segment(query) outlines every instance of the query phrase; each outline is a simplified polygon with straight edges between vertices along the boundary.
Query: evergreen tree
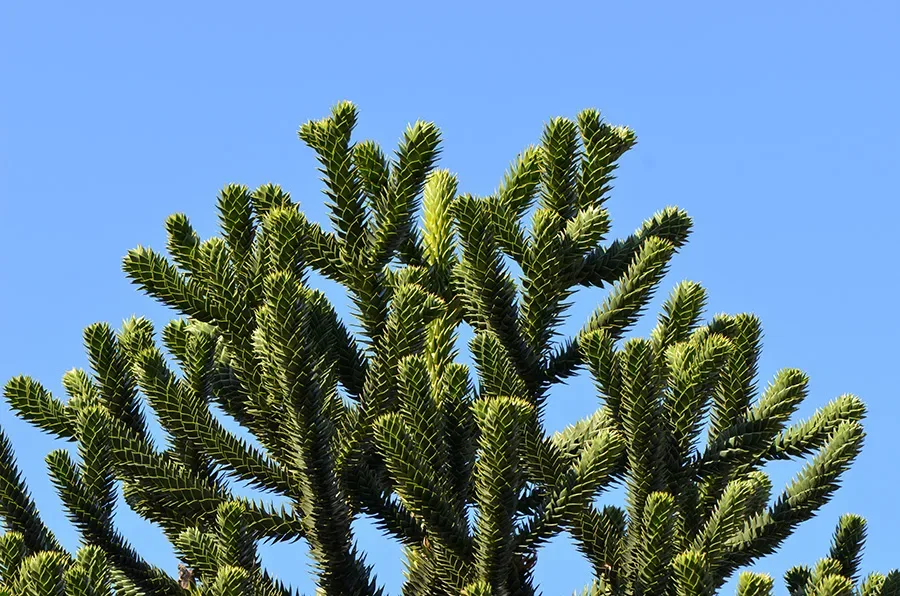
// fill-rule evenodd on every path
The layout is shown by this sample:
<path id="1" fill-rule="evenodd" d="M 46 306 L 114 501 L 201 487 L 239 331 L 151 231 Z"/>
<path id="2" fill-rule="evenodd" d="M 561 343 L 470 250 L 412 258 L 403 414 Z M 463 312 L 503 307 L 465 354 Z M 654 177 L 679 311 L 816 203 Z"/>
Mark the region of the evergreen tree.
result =
<path id="1" fill-rule="evenodd" d="M 804 565 L 792 567 L 785 575 L 785 583 L 790 596 L 900 596 L 900 571 L 894 570 L 886 575 L 876 572 L 871 573 L 860 583 L 860 564 L 866 536 L 866 521 L 858 515 L 848 514 L 841 517 L 835 531 L 828 556 L 819 560 L 813 569 Z M 771 596 L 774 582 L 769 576 L 744 571 L 740 576 L 738 596 Z"/>
<path id="2" fill-rule="evenodd" d="M 435 168 L 441 141 L 435 125 L 419 122 L 408 128 L 391 160 L 372 142 L 351 142 L 358 111 L 351 103 L 340 103 L 327 118 L 302 125 L 299 135 L 318 155 L 331 214 L 331 231 L 308 219 L 280 186 L 226 186 L 217 199 L 222 236 L 201 241 L 184 214 L 167 218 L 168 256 L 139 246 L 124 259 L 124 272 L 140 289 L 179 313 L 159 334 L 145 318 L 129 319 L 118 332 L 101 322 L 84 330 L 91 370 L 65 373 L 66 402 L 26 376 L 9 380 L 4 394 L 18 416 L 77 447 L 78 459 L 63 449 L 46 459 L 67 514 L 86 543 L 76 555 L 67 554 L 40 517 L 20 477 L 9 440 L 0 433 L 0 510 L 7 532 L 0 543 L 0 576 L 7 594 L 173 595 L 182 594 L 285 596 L 295 592 L 264 572 L 255 547 L 259 541 L 305 541 L 314 562 L 319 594 L 352 596 L 382 593 L 350 530 L 353 518 L 365 514 L 405 547 L 404 595 L 535 595 L 534 566 L 539 546 L 561 531 L 570 531 L 597 577 L 587 594 L 696 596 L 714 593 L 735 571 L 770 552 L 827 501 L 862 445 L 864 406 L 854 395 L 840 396 L 804 422 L 788 424 L 808 390 L 804 373 L 783 369 L 761 393 L 755 384 L 762 328 L 754 315 L 718 316 L 702 324 L 706 293 L 694 282 L 676 285 L 649 339 L 625 338 L 660 284 L 672 257 L 688 238 L 692 222 L 682 210 L 670 207 L 652 216 L 632 236 L 606 244 L 611 219 L 605 206 L 617 161 L 636 141 L 633 131 L 605 123 L 594 109 L 547 123 L 540 145 L 524 150 L 492 196 L 460 195 L 454 175 Z M 175 578 L 147 562 L 113 523 L 117 483 L 130 507 L 163 530 L 184 563 Z M 595 415 L 550 435 L 542 423 L 550 389 L 585 367 L 593 375 L 600 403 Z M 609 295 L 574 337 L 560 338 L 559 326 L 578 287 L 609 287 Z M 310 270 L 345 286 L 352 301 L 359 332 L 351 332 L 324 294 L 307 283 Z M 792 458 L 809 459 L 795 480 L 773 501 L 765 463 Z M 456 336 L 461 325 L 471 326 L 474 370 L 458 362 Z M 233 494 L 234 479 L 283 499 L 286 507 Z M 255 438 L 261 448 L 222 427 L 215 410 L 223 410 Z M 166 431 L 164 446 L 150 438 L 145 403 Z M 620 482 L 627 488 L 624 508 L 605 501 L 601 493 Z M 758 576 L 745 576 L 742 595 L 767 587 Z M 513 262 L 522 270 L 518 281 L 508 272 Z"/>

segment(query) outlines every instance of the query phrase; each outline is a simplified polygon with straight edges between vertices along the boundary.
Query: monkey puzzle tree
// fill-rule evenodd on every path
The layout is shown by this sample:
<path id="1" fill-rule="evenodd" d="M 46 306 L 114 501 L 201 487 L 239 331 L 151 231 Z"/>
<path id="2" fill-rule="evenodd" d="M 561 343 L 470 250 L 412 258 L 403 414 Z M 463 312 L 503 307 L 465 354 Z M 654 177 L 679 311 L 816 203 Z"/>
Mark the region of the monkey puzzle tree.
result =
<path id="1" fill-rule="evenodd" d="M 859 584 L 861 559 L 866 537 L 866 522 L 862 517 L 852 514 L 842 516 L 835 530 L 828 556 L 819 560 L 813 569 L 803 565 L 792 567 L 785 575 L 785 581 L 789 596 L 900 596 L 900 571 L 894 570 L 886 575 L 876 572 L 871 573 Z M 774 583 L 771 577 L 744 571 L 739 580 L 738 596 L 771 596 Z"/>
<path id="2" fill-rule="evenodd" d="M 132 250 L 123 261 L 127 277 L 180 315 L 158 333 L 147 319 L 130 319 L 117 333 L 101 322 L 84 331 L 91 371 L 73 370 L 64 375 L 65 403 L 28 377 L 12 378 L 4 392 L 16 414 L 78 448 L 78 461 L 63 449 L 46 459 L 66 511 L 87 544 L 74 556 L 67 553 L 42 521 L 21 479 L 6 435 L 0 437 L 0 510 L 8 532 L 0 542 L 0 574 L 8 594 L 286 595 L 295 593 L 264 571 L 255 548 L 259 541 L 305 541 L 313 560 L 319 594 L 366 595 L 382 593 L 354 538 L 350 523 L 359 515 L 370 516 L 406 549 L 405 595 L 535 595 L 534 566 L 539 546 L 560 531 L 569 531 L 596 572 L 591 594 L 711 595 L 739 568 L 770 552 L 826 502 L 862 445 L 863 404 L 854 396 L 843 395 L 800 424 L 787 425 L 806 393 L 806 376 L 786 369 L 760 394 L 755 382 L 762 330 L 754 315 L 720 316 L 701 324 L 706 292 L 688 281 L 675 287 L 649 339 L 625 338 L 664 276 L 671 257 L 687 239 L 692 222 L 679 208 L 660 211 L 627 239 L 604 244 L 611 223 L 605 205 L 617 159 L 636 142 L 631 130 L 606 124 L 594 110 L 548 122 L 540 145 L 522 152 L 495 193 L 485 198 L 458 193 L 453 175 L 435 168 L 441 138 L 432 123 L 409 126 L 392 160 L 374 142 L 351 142 L 357 109 L 341 102 L 326 119 L 304 123 L 299 135 L 319 156 L 331 213 L 331 231 L 309 221 L 282 188 L 227 186 L 217 200 L 223 236 L 201 241 L 184 214 L 167 219 L 169 258 L 145 247 Z M 177 580 L 146 561 L 114 526 L 115 486 L 119 482 L 129 506 L 163 530 L 184 563 Z M 552 435 L 542 425 L 550 389 L 586 367 L 596 382 L 600 407 L 594 415 Z M 608 296 L 575 337 L 559 339 L 559 325 L 577 287 L 610 287 Z M 353 304 L 359 332 L 351 332 L 323 293 L 307 283 L 310 270 L 345 286 Z M 813 457 L 775 501 L 763 467 L 769 460 Z M 285 507 L 234 495 L 233 479 L 285 500 Z M 457 335 L 461 325 L 471 326 L 473 371 L 458 361 Z M 163 446 L 149 436 L 144 399 L 166 432 Z M 603 501 L 602 491 L 620 482 L 627 487 L 624 507 Z M 256 442 L 224 429 L 216 408 L 235 419 Z M 508 271 L 511 261 L 523 272 L 518 282 Z"/>

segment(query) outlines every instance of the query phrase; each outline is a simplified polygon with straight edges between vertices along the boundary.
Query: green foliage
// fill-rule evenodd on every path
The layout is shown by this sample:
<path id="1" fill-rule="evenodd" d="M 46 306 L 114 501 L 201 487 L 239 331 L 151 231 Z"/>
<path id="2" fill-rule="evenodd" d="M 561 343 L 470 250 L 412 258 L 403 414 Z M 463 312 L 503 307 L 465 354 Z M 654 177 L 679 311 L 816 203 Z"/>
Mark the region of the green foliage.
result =
<path id="1" fill-rule="evenodd" d="M 180 316 L 157 332 L 145 318 L 129 319 L 118 333 L 104 322 L 89 326 L 84 337 L 91 370 L 65 373 L 65 402 L 26 376 L 9 380 L 4 394 L 18 416 L 77 448 L 77 461 L 65 450 L 51 452 L 46 461 L 67 513 L 88 546 L 70 556 L 43 524 L 22 480 L 8 439 L 0 431 L 0 512 L 7 532 L 0 539 L 0 593 L 141 596 L 189 594 L 287 596 L 294 592 L 264 572 L 256 550 L 259 541 L 307 542 L 320 594 L 365 596 L 383 593 L 353 538 L 352 521 L 363 513 L 405 546 L 406 595 L 530 596 L 538 592 L 532 574 L 540 545 L 567 530 L 593 567 L 595 578 L 585 595 L 700 596 L 714 593 L 734 572 L 769 553 L 828 500 L 862 445 L 864 406 L 853 396 L 842 396 L 797 425 L 789 421 L 807 393 L 805 374 L 786 368 L 760 395 L 756 382 L 762 330 L 754 315 L 720 315 L 703 324 L 706 291 L 686 281 L 672 291 L 649 338 L 625 337 L 658 289 L 673 256 L 690 234 L 691 220 L 672 206 L 654 215 L 631 236 L 605 244 L 611 223 L 606 205 L 618 159 L 637 142 L 633 131 L 605 123 L 595 109 L 547 123 L 540 145 L 523 150 L 495 193 L 483 198 L 459 193 L 456 177 L 436 168 L 441 134 L 430 122 L 408 127 L 392 160 L 373 141 L 353 142 L 357 108 L 344 101 L 327 118 L 303 124 L 298 135 L 317 154 L 330 210 L 330 229 L 307 220 L 291 197 L 278 186 L 225 186 L 217 203 L 222 236 L 202 241 L 182 213 L 166 219 L 168 257 L 145 246 L 130 251 L 122 263 L 129 280 Z M 856 518 L 844 519 L 826 564 L 788 574 L 792 595 L 848 594 L 854 592 L 865 525 Z M 183 562 L 176 577 L 150 565 L 115 527 L 115 494 L 120 485 L 128 506 L 163 530 Z M 542 424 L 550 389 L 581 369 L 591 372 L 600 406 L 593 415 L 551 435 Z M 574 337 L 559 336 L 573 294 L 583 286 L 609 286 L 608 296 Z M 325 296 L 307 283 L 313 271 L 346 287 L 360 333 L 351 332 Z M 763 467 L 771 460 L 813 457 L 775 500 Z M 867 577 L 858 593 L 885 596 L 896 592 L 897 575 Z M 744 573 L 737 591 L 743 596 L 772 594 L 770 577 Z M 470 326 L 474 371 L 456 361 L 458 330 Z M 234 480 L 279 498 L 285 506 L 235 496 Z M 626 486 L 625 508 L 603 502 L 603 491 L 620 482 Z M 216 410 L 234 418 L 261 447 L 225 429 Z M 147 432 L 150 412 L 165 431 L 161 446 Z"/>
<path id="2" fill-rule="evenodd" d="M 793 567 L 785 574 L 785 583 L 790 596 L 830 596 L 834 595 L 855 596 L 886 596 L 900 592 L 900 571 L 894 570 L 886 575 L 876 572 L 871 573 L 861 581 L 859 576 L 861 561 L 866 539 L 867 525 L 863 518 L 854 514 L 845 514 L 840 519 L 835 530 L 827 557 L 820 559 L 813 568 L 801 565 Z"/>

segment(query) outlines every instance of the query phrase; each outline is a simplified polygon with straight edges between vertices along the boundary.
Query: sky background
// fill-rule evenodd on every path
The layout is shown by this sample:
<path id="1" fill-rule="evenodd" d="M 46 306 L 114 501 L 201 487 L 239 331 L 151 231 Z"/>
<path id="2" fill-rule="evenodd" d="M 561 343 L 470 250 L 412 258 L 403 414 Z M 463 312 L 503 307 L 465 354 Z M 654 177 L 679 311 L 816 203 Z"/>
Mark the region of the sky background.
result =
<path id="1" fill-rule="evenodd" d="M 780 577 L 788 566 L 823 557 L 836 520 L 844 511 L 862 514 L 870 523 L 864 572 L 900 566 L 897 364 L 898 360 L 897 271 L 900 72 L 900 2 L 572 2 L 232 2 L 5 2 L 0 17 L 2 88 L 0 95 L 0 380 L 27 373 L 62 397 L 61 375 L 71 367 L 87 367 L 80 331 L 91 322 L 105 320 L 116 326 L 132 314 L 150 317 L 159 329 L 173 314 L 133 288 L 121 272 L 121 258 L 139 243 L 164 250 L 164 218 L 184 211 L 204 238 L 216 233 L 215 195 L 227 183 L 279 183 L 297 198 L 310 218 L 327 223 L 314 155 L 295 135 L 302 121 L 325 116 L 336 101 L 350 99 L 361 109 L 356 139 L 373 138 L 391 151 L 409 121 L 434 120 L 444 133 L 441 166 L 458 174 L 462 191 L 490 194 L 519 150 L 539 140 L 544 121 L 598 107 L 609 121 L 634 127 L 640 144 L 623 159 L 611 200 L 612 238 L 625 236 L 666 204 L 684 207 L 696 221 L 692 239 L 677 257 L 637 335 L 648 332 L 664 295 L 681 279 L 697 280 L 709 290 L 709 313 L 752 311 L 761 317 L 766 335 L 759 379 L 764 386 L 780 367 L 798 367 L 811 375 L 810 395 L 798 419 L 846 391 L 861 396 L 869 407 L 866 447 L 833 500 L 756 568 Z M 78 542 L 45 473 L 44 456 L 61 445 L 13 417 L 3 404 L 0 415 L 44 518 L 69 548 Z M 546 596 L 570 594 L 590 580 L 588 564 L 563 535 L 541 550 L 537 575 Z M 582 376 L 553 392 L 546 415 L 549 430 L 560 429 L 599 406 L 589 380 Z M 400 548 L 361 521 L 358 538 L 390 594 L 397 594 L 401 578 Z M 160 532 L 122 507 L 119 526 L 149 559 L 175 573 L 175 560 Z M 264 548 L 265 566 L 309 594 L 313 590 L 303 546 Z M 603 298 L 604 290 L 580 291 L 565 330 L 572 333 Z M 769 467 L 776 489 L 801 468 L 797 462 Z M 338 287 L 324 285 L 342 314 L 349 310 Z"/>

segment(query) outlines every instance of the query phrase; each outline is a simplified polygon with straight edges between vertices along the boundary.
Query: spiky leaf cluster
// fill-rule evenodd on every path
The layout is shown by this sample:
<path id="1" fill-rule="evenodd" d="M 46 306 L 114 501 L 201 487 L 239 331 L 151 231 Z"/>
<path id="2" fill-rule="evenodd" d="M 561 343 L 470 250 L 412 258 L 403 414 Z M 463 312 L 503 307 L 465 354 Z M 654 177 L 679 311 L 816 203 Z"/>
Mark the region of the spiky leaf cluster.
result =
<path id="1" fill-rule="evenodd" d="M 166 220 L 168 257 L 144 246 L 130 251 L 123 263 L 129 280 L 180 315 L 158 332 L 147 319 L 131 318 L 119 332 L 100 322 L 84 331 L 91 371 L 72 370 L 62 380 L 69 399 L 61 401 L 30 377 L 16 377 L 4 391 L 17 415 L 77 448 L 77 459 L 63 448 L 46 460 L 66 511 L 89 547 L 71 557 L 43 523 L 19 475 L 8 439 L 0 434 L 0 513 L 5 524 L 0 570 L 8 593 L 155 595 L 185 594 L 286 596 L 294 593 L 263 570 L 255 547 L 261 541 L 306 541 L 320 594 L 358 596 L 383 593 L 352 536 L 352 521 L 365 513 L 405 548 L 405 595 L 536 595 L 533 570 L 540 545 L 567 530 L 593 566 L 596 579 L 587 594 L 710 595 L 737 569 L 770 552 L 828 499 L 861 446 L 863 406 L 855 396 L 842 396 L 799 425 L 788 422 L 806 394 L 806 376 L 786 369 L 759 395 L 755 383 L 762 330 L 753 315 L 719 316 L 701 325 L 705 292 L 692 282 L 675 287 L 649 339 L 626 338 L 690 232 L 691 221 L 679 208 L 658 212 L 627 239 L 604 243 L 611 224 L 606 204 L 617 161 L 636 141 L 630 129 L 608 125 L 594 109 L 547 123 L 540 145 L 524 150 L 491 196 L 460 195 L 454 175 L 435 168 L 441 135 L 433 124 L 417 122 L 406 130 L 392 159 L 373 142 L 352 142 L 357 109 L 345 101 L 325 119 L 305 123 L 298 134 L 318 156 L 331 214 L 330 229 L 308 220 L 281 187 L 228 185 L 218 196 L 221 236 L 202 241 L 182 213 Z M 114 526 L 117 485 L 131 508 L 163 530 L 184 562 L 176 577 L 149 564 Z M 542 422 L 551 388 L 585 368 L 593 375 L 601 402 L 596 414 L 549 435 Z M 608 296 L 573 338 L 558 332 L 574 292 L 584 286 L 609 287 Z M 325 295 L 308 284 L 311 271 L 344 285 L 353 304 L 358 332 L 352 332 Z M 774 501 L 763 466 L 771 460 L 812 456 L 792 484 Z M 456 343 L 462 325 L 471 327 L 474 370 L 459 362 Z M 625 482 L 626 507 L 604 502 L 603 490 Z M 263 492 L 282 504 L 237 496 L 236 480 Z M 165 431 L 162 445 L 149 435 L 147 405 Z M 747 576 L 740 585 L 746 594 L 766 591 L 766 580 Z M 231 433 L 220 420 L 223 413 L 238 422 L 245 434 Z M 519 280 L 510 273 L 510 262 L 523 272 Z"/>
<path id="2" fill-rule="evenodd" d="M 900 594 L 900 571 L 894 570 L 885 575 L 874 571 L 860 581 L 860 566 L 867 532 L 866 521 L 858 515 L 848 514 L 841 517 L 835 530 L 828 556 L 819 560 L 814 567 L 803 565 L 794 566 L 785 573 L 784 580 L 789 596 L 888 596 Z M 770 576 L 745 571 L 739 578 L 738 596 L 772 596 L 774 582 Z"/>

